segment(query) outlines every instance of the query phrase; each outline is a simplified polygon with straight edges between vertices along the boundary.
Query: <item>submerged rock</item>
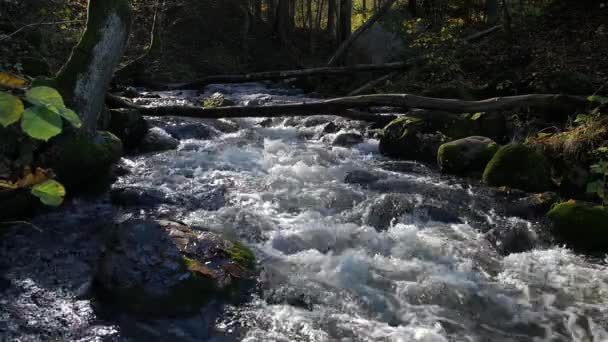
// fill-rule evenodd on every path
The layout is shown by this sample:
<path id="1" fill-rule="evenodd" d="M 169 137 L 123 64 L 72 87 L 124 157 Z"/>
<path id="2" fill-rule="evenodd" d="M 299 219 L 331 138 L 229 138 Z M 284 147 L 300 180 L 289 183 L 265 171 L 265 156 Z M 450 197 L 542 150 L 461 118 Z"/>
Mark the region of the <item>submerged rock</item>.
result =
<path id="1" fill-rule="evenodd" d="M 547 159 L 543 155 L 531 148 L 524 145 L 512 143 L 505 146 L 498 150 L 486 167 L 483 176 L 483 181 L 489 185 L 494 186 L 506 186 L 533 192 L 540 192 L 548 190 L 551 186 L 550 169 Z"/>
<path id="2" fill-rule="evenodd" d="M 571 200 L 557 205 L 547 214 L 548 219 L 553 223 L 553 230 L 556 235 L 561 238 L 574 247 L 592 251 L 608 251 L 608 211 L 605 207 L 585 202 Z"/>
<path id="3" fill-rule="evenodd" d="M 135 149 L 141 143 L 149 129 L 147 122 L 137 110 L 133 109 L 115 109 L 110 110 L 109 131 L 117 136 L 123 142 L 123 146 L 128 150 Z"/>
<path id="4" fill-rule="evenodd" d="M 176 149 L 179 145 L 179 141 L 173 137 L 163 129 L 156 127 L 149 130 L 142 141 L 137 150 L 141 153 L 158 152 Z"/>
<path id="5" fill-rule="evenodd" d="M 348 172 L 345 177 L 344 182 L 348 184 L 359 184 L 363 185 L 372 183 L 377 181 L 382 178 L 379 174 L 371 172 L 364 170 L 353 170 Z"/>
<path id="6" fill-rule="evenodd" d="M 176 139 L 182 140 L 189 139 L 197 139 L 202 140 L 209 139 L 217 135 L 217 132 L 212 128 L 202 123 L 196 122 L 180 124 L 177 125 L 169 126 L 168 125 L 165 129 L 170 135 Z"/>
<path id="7" fill-rule="evenodd" d="M 473 136 L 446 143 L 440 146 L 438 150 L 438 164 L 441 171 L 445 173 L 460 175 L 464 175 L 474 173 L 481 173 L 487 164 L 492 158 L 499 148 L 497 144 L 489 138 L 478 136 Z"/>
<path id="8" fill-rule="evenodd" d="M 545 215 L 550 210 L 553 205 L 559 201 L 559 195 L 553 192 L 545 192 L 530 195 L 514 200 L 506 205 L 507 207 L 505 211 L 507 215 L 515 216 L 530 219 L 536 217 Z"/>
<path id="9" fill-rule="evenodd" d="M 138 315 L 161 317 L 193 314 L 211 300 L 220 298 L 233 299 L 248 285 L 252 285 L 252 276 L 255 262 L 253 253 L 241 244 L 229 241 L 214 233 L 195 230 L 180 223 L 161 220 L 128 219 L 114 226 L 110 234 L 105 251 L 102 257 L 96 278 L 100 287 L 100 298 Z"/>
<path id="10" fill-rule="evenodd" d="M 415 205 L 410 196 L 402 194 L 384 194 L 373 201 L 365 210 L 362 217 L 362 223 L 375 228 L 378 230 L 386 230 L 390 226 L 392 221 L 407 213 L 411 213 L 414 209 Z"/>
<path id="11" fill-rule="evenodd" d="M 332 142 L 332 144 L 336 146 L 349 147 L 362 143 L 364 140 L 362 135 L 357 133 L 341 133 L 336 136 Z"/>

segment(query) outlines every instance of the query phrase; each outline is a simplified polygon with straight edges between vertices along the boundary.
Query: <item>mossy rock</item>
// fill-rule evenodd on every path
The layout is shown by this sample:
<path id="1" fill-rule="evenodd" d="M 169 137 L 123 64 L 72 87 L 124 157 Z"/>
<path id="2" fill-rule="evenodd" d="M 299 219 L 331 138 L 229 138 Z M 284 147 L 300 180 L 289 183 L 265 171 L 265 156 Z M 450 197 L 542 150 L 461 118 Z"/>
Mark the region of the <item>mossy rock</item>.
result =
<path id="1" fill-rule="evenodd" d="M 548 161 L 543 155 L 531 148 L 525 145 L 512 143 L 505 146 L 498 150 L 486 167 L 483 176 L 483 181 L 487 184 L 493 186 L 506 186 L 532 192 L 542 192 L 550 189 L 552 185 L 550 174 L 550 169 Z"/>
<path id="2" fill-rule="evenodd" d="M 421 119 L 408 116 L 404 116 L 394 120 L 386 126 L 380 140 L 379 149 L 382 154 L 398 159 L 415 160 L 430 162 L 434 160 L 437 149 L 441 144 L 445 142 L 445 137 L 440 134 L 434 133 L 425 133 L 425 122 Z"/>
<path id="3" fill-rule="evenodd" d="M 465 175 L 477 173 L 480 174 L 499 148 L 497 144 L 492 140 L 486 137 L 474 136 L 449 142 L 444 144 L 439 147 L 437 160 L 441 171 L 445 173 L 460 175 Z"/>
<path id="4" fill-rule="evenodd" d="M 55 172 L 58 180 L 67 186 L 69 190 L 81 190 L 90 189 L 102 182 L 106 181 L 112 165 L 121 159 L 123 152 L 123 148 L 121 140 L 111 133 L 102 131 L 97 132 L 95 136 L 91 137 L 79 131 L 73 131 L 62 134 L 51 140 L 49 148 L 43 154 L 43 163 Z"/>
<path id="5" fill-rule="evenodd" d="M 571 200 L 557 205 L 547 214 L 548 219 L 553 223 L 553 229 L 555 234 L 572 246 L 578 248 L 591 251 L 597 251 L 608 252 L 608 210 L 604 207 L 584 202 Z"/>
<path id="6" fill-rule="evenodd" d="M 385 127 L 380 142 L 380 152 L 391 157 L 403 159 L 410 159 L 431 162 L 436 162 L 438 147 L 446 142 L 471 136 L 487 136 L 491 138 L 502 138 L 506 127 L 504 117 L 497 113 L 472 113 L 457 114 L 439 111 L 412 111 L 406 116 L 402 116 L 394 120 Z"/>
<path id="7" fill-rule="evenodd" d="M 231 100 L 227 99 L 224 94 L 218 93 L 214 93 L 203 101 L 203 107 L 206 108 L 215 108 L 219 107 L 232 106 L 236 104 Z"/>
<path id="8" fill-rule="evenodd" d="M 97 277 L 100 298 L 105 302 L 115 305 L 134 314 L 146 317 L 167 317 L 191 315 L 213 299 L 235 300 L 253 284 L 255 263 L 255 256 L 244 244 L 227 240 L 214 233 L 196 230 L 177 222 L 161 220 L 129 219 L 116 225 L 109 233 L 106 251 L 102 257 Z"/>

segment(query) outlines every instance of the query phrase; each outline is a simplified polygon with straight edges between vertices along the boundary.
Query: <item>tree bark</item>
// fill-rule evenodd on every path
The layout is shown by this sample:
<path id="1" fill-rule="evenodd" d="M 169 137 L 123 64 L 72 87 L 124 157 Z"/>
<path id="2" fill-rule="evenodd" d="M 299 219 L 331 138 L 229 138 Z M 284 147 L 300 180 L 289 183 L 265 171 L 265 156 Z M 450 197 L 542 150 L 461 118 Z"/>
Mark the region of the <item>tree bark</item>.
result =
<path id="1" fill-rule="evenodd" d="M 535 94 L 493 98 L 477 101 L 471 101 L 425 97 L 408 94 L 375 94 L 346 97 L 308 102 L 284 104 L 265 106 L 241 106 L 210 108 L 206 108 L 191 106 L 167 106 L 145 107 L 132 104 L 127 101 L 110 97 L 114 103 L 122 103 L 123 106 L 139 110 L 142 115 L 153 116 L 179 116 L 201 118 L 269 117 L 292 116 L 308 116 L 325 114 L 336 115 L 341 115 L 349 109 L 383 106 L 437 110 L 458 113 L 496 111 L 527 106 L 543 106 L 561 104 L 587 106 L 589 101 L 584 97 L 552 94 Z"/>
<path id="2" fill-rule="evenodd" d="M 131 1 L 127 0 L 90 0 L 88 7 L 88 17 L 86 29 L 79 43 L 73 50 L 69 59 L 56 76 L 55 83 L 66 100 L 67 104 L 77 112 L 83 121 L 83 128 L 88 134 L 92 134 L 96 131 L 98 117 L 104 106 L 104 98 L 115 69 L 123 55 L 129 35 L 132 13 Z"/>
<path id="3" fill-rule="evenodd" d="M 312 76 L 343 75 L 348 75 L 357 72 L 384 71 L 389 70 L 403 70 L 413 66 L 418 59 L 414 59 L 406 62 L 398 62 L 382 64 L 365 64 L 342 67 L 324 67 L 305 69 L 294 70 L 272 71 L 235 75 L 223 75 L 209 76 L 199 80 L 192 82 L 172 85 L 168 87 L 160 87 L 163 89 L 198 89 L 210 84 L 219 83 L 238 83 L 267 80 L 272 81 L 294 78 Z"/>
<path id="4" fill-rule="evenodd" d="M 337 64 L 342 58 L 357 38 L 363 33 L 371 27 L 381 18 L 385 15 L 396 1 L 397 0 L 387 0 L 381 8 L 368 20 L 359 28 L 347 39 L 343 41 L 339 47 L 327 63 L 329 66 Z"/>
<path id="5" fill-rule="evenodd" d="M 327 28 L 327 32 L 328 32 L 330 36 L 332 41 L 334 41 L 336 36 L 336 30 L 335 26 L 336 20 L 336 0 L 328 0 L 328 7 Z"/>
<path id="6" fill-rule="evenodd" d="M 499 5 L 498 0 L 486 0 L 486 22 L 489 24 L 495 24 L 498 22 L 499 16 Z"/>
<path id="7" fill-rule="evenodd" d="M 340 0 L 339 17 L 339 22 L 337 35 L 337 39 L 340 44 L 345 41 L 350 37 L 352 29 L 352 0 Z"/>

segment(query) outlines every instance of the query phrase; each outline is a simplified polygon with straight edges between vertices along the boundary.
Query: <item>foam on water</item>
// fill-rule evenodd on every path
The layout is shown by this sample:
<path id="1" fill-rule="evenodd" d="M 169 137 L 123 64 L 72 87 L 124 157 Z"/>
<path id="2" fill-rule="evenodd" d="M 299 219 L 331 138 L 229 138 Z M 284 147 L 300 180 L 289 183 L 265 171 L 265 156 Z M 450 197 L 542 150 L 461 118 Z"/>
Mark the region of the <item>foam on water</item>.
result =
<path id="1" fill-rule="evenodd" d="M 207 190 L 210 185 L 226 187 L 226 206 L 218 210 L 183 210 L 180 217 L 190 224 L 198 224 L 242 239 L 256 250 L 262 268 L 261 281 L 262 294 L 243 307 L 236 309 L 238 319 L 245 323 L 240 332 L 244 341 L 601 341 L 608 340 L 608 269 L 604 262 L 587 260 L 559 246 L 504 256 L 497 252 L 473 221 L 463 216 L 463 223 L 444 223 L 408 213 L 393 221 L 388 229 L 379 231 L 362 223 L 360 217 L 372 201 L 387 191 L 343 182 L 351 170 L 366 170 L 386 177 L 384 189 L 397 189 L 399 184 L 415 184 L 439 195 L 446 191 L 458 191 L 475 203 L 485 202 L 484 198 L 477 199 L 475 186 L 447 181 L 434 174 L 401 173 L 382 169 L 377 140 L 368 139 L 352 148 L 336 147 L 315 136 L 321 128 L 277 124 L 266 128 L 258 126 L 259 119 L 243 119 L 240 125 L 243 129 L 207 141 L 183 140 L 178 151 L 133 158 L 128 161 L 134 172 L 120 180 L 131 185 L 154 186 L 166 193 L 194 193 Z M 301 100 L 301 95 L 256 84 L 209 87 L 205 94 L 219 91 L 243 105 L 255 100 L 265 103 Z M 480 207 L 487 224 L 498 230 L 501 224 L 522 224 L 530 231 L 534 225 L 529 222 L 512 222 Z M 428 192 L 412 190 L 409 195 L 419 203 L 437 200 Z"/>

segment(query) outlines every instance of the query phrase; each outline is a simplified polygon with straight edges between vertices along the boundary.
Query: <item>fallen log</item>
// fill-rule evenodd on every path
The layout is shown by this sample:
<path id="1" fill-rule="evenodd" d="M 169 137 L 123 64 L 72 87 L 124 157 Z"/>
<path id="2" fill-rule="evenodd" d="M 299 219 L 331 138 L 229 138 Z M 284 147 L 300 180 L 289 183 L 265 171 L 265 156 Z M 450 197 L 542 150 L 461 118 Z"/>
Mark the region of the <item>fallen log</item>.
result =
<path id="1" fill-rule="evenodd" d="M 209 76 L 193 82 L 170 85 L 166 88 L 170 90 L 183 89 L 198 89 L 210 84 L 219 83 L 240 83 L 256 81 L 272 81 L 311 76 L 342 75 L 347 75 L 358 72 L 401 70 L 406 69 L 414 65 L 415 60 L 403 62 L 397 62 L 382 64 L 365 64 L 342 67 L 321 67 L 305 69 L 270 71 L 256 73 L 227 75 L 221 75 Z"/>
<path id="2" fill-rule="evenodd" d="M 395 71 L 376 79 L 372 80 L 368 82 L 362 86 L 352 91 L 347 95 L 349 96 L 353 96 L 360 95 L 371 90 L 378 85 L 386 81 L 391 79 L 399 73 Z"/>
<path id="3" fill-rule="evenodd" d="M 492 98 L 478 101 L 472 101 L 426 97 L 407 94 L 373 94 L 338 98 L 306 102 L 261 106 L 235 106 L 212 108 L 207 108 L 192 106 L 167 106 L 147 107 L 136 105 L 115 96 L 108 96 L 114 105 L 121 102 L 123 106 L 136 109 L 146 116 L 179 116 L 201 118 L 271 117 L 289 116 L 336 115 L 344 116 L 349 115 L 354 119 L 371 121 L 376 114 L 357 115 L 346 110 L 353 109 L 386 106 L 406 108 L 413 108 L 445 111 L 458 113 L 496 111 L 520 107 L 558 105 L 573 105 L 583 107 L 589 103 L 586 97 L 554 94 L 534 94 Z"/>
<path id="4" fill-rule="evenodd" d="M 472 34 L 471 35 L 464 38 L 463 39 L 464 42 L 470 42 L 477 39 L 481 38 L 496 31 L 500 30 L 504 26 L 502 25 L 497 25 L 488 29 Z"/>

